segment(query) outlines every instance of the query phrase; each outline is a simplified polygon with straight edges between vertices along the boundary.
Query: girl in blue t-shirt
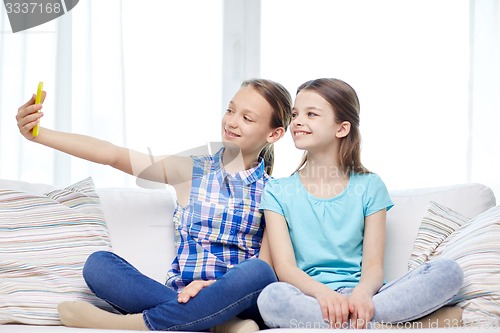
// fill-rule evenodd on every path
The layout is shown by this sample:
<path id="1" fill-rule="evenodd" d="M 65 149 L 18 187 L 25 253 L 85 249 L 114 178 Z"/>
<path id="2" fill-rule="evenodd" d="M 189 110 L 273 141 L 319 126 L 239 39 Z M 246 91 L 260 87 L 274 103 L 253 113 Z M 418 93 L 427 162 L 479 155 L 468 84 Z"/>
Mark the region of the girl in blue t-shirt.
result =
<path id="1" fill-rule="evenodd" d="M 366 169 L 360 160 L 359 103 L 356 93 L 350 85 L 338 79 L 316 79 L 299 86 L 292 113 L 291 133 L 296 147 L 305 151 L 303 159 L 297 170 L 289 178 L 270 180 L 266 185 L 260 208 L 266 215 L 266 234 L 275 270 L 280 281 L 267 286 L 258 298 L 259 311 L 269 327 L 314 328 L 328 327 L 341 328 L 367 328 L 376 324 L 406 322 L 420 318 L 447 304 L 460 288 L 463 278 L 462 271 L 454 261 L 441 259 L 421 266 L 398 280 L 384 285 L 383 270 L 386 212 L 394 205 L 381 178 Z"/>

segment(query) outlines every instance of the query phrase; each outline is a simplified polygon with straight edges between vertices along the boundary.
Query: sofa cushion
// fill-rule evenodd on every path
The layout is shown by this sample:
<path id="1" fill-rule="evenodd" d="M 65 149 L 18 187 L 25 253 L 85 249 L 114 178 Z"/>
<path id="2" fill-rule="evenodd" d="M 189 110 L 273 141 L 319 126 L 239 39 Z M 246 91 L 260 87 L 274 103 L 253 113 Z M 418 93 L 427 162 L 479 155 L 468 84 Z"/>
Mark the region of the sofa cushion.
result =
<path id="1" fill-rule="evenodd" d="M 40 325 L 60 325 L 57 310 L 58 302 L 73 300 L 84 300 L 105 308 L 110 307 L 94 296 L 86 286 L 81 273 L 84 262 L 92 252 L 100 250 L 112 250 L 99 198 L 94 189 L 92 179 L 88 178 L 62 190 L 54 190 L 44 195 L 38 195 L 4 188 L 0 188 L 0 304 L 0 324 L 9 323 L 18 323 Z"/>
<path id="2" fill-rule="evenodd" d="M 489 324 L 496 328 L 500 323 L 500 305 L 500 256 L 500 206 L 495 206 L 471 219 L 465 217 L 452 210 L 436 203 L 431 203 L 422 223 L 409 264 L 409 268 L 414 268 L 418 265 L 435 258 L 448 258 L 456 260 L 464 273 L 464 281 L 462 287 L 450 303 L 455 304 L 463 308 L 463 323 L 467 326 L 487 327 Z"/>
<path id="3" fill-rule="evenodd" d="M 124 258 L 141 272 L 161 283 L 165 283 L 167 272 L 176 254 L 176 249 L 174 239 L 174 230 L 172 219 L 176 201 L 175 191 L 172 187 L 168 186 L 163 189 L 108 188 L 97 189 L 99 195 L 109 231 L 114 252 Z"/>

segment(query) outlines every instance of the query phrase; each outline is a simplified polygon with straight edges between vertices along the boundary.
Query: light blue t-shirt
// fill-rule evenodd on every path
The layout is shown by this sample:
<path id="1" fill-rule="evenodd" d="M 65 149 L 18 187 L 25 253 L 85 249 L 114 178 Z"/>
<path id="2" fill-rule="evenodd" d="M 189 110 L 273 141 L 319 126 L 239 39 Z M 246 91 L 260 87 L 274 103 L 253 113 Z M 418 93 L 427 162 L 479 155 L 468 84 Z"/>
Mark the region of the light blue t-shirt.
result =
<path id="1" fill-rule="evenodd" d="M 268 210 L 273 211 L 284 216 L 287 222 L 296 260 L 298 267 L 316 280 L 325 284 L 334 290 L 343 287 L 353 288 L 358 284 L 361 276 L 361 267 L 363 246 L 364 221 L 366 217 L 382 209 L 389 209 L 394 205 L 385 185 L 377 174 L 351 174 L 347 187 L 337 196 L 327 199 L 318 198 L 311 195 L 302 185 L 298 172 L 287 178 L 270 180 L 266 185 L 260 206 L 261 211 Z"/>

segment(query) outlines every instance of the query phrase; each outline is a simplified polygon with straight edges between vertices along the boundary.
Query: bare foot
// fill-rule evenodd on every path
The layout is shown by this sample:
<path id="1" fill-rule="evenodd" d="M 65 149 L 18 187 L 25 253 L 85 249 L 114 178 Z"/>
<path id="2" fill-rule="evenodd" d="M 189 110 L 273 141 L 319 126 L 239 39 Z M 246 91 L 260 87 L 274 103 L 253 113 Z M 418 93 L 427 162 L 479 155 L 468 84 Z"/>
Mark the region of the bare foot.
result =
<path id="1" fill-rule="evenodd" d="M 116 329 L 138 330 L 147 331 L 148 329 L 143 320 L 142 314 L 121 315 L 108 312 L 97 307 L 89 303 L 80 301 L 75 301 L 73 302 L 63 302 L 58 305 L 58 310 L 61 322 L 66 326 L 72 327 L 85 328 Z"/>
<path id="2" fill-rule="evenodd" d="M 418 324 L 422 325 L 414 328 L 456 328 L 462 326 L 462 317 L 463 309 L 457 306 L 445 306 L 420 319 L 413 321 L 413 323 Z"/>
<path id="3" fill-rule="evenodd" d="M 245 320 L 236 317 L 224 323 L 211 328 L 211 331 L 218 333 L 251 333 L 259 331 L 259 327 L 256 322 L 250 319 Z"/>
<path id="4" fill-rule="evenodd" d="M 377 329 L 412 329 L 435 328 L 445 328 L 462 327 L 462 308 L 455 306 L 456 307 L 447 306 L 439 309 L 426 316 L 411 322 L 406 322 L 393 324 L 387 323 L 375 323 L 374 326 Z"/>

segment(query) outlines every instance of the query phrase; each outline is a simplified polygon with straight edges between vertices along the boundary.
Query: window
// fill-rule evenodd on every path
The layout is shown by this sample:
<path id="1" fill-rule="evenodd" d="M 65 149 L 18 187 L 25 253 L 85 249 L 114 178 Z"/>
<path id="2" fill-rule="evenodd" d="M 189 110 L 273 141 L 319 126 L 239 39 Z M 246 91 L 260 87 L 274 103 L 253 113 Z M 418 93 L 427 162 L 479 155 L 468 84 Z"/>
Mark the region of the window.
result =
<path id="1" fill-rule="evenodd" d="M 389 189 L 444 185 L 466 182 L 467 170 L 469 49 L 469 2 L 465 0 L 427 1 L 381 0 L 331 1 L 327 0 L 295 1 L 274 0 L 262 1 L 261 54 L 261 75 L 282 82 L 294 94 L 298 85 L 312 78 L 333 77 L 346 81 L 357 91 L 361 106 L 362 160 L 366 167 L 381 175 Z M 291 136 L 276 145 L 276 176 L 287 176 L 298 164 L 303 153 L 294 148 Z"/>
<path id="2" fill-rule="evenodd" d="M 134 2 L 117 0 L 99 1 L 89 0 L 78 4 L 69 14 L 35 28 L 15 34 L 11 33 L 4 7 L 0 5 L 0 27 L 4 33 L 0 34 L 0 103 L 0 178 L 49 183 L 61 186 L 92 176 L 99 187 L 135 185 L 135 178 L 126 176 L 115 170 L 81 160 L 27 141 L 20 136 L 13 117 L 17 109 L 35 90 L 40 80 L 48 94 L 41 126 L 62 131 L 89 135 L 147 153 L 151 151 L 155 155 L 172 154 L 206 144 L 209 141 L 220 140 L 220 124 L 222 87 L 222 30 L 223 2 L 198 0 L 170 2 L 158 0 Z"/>

